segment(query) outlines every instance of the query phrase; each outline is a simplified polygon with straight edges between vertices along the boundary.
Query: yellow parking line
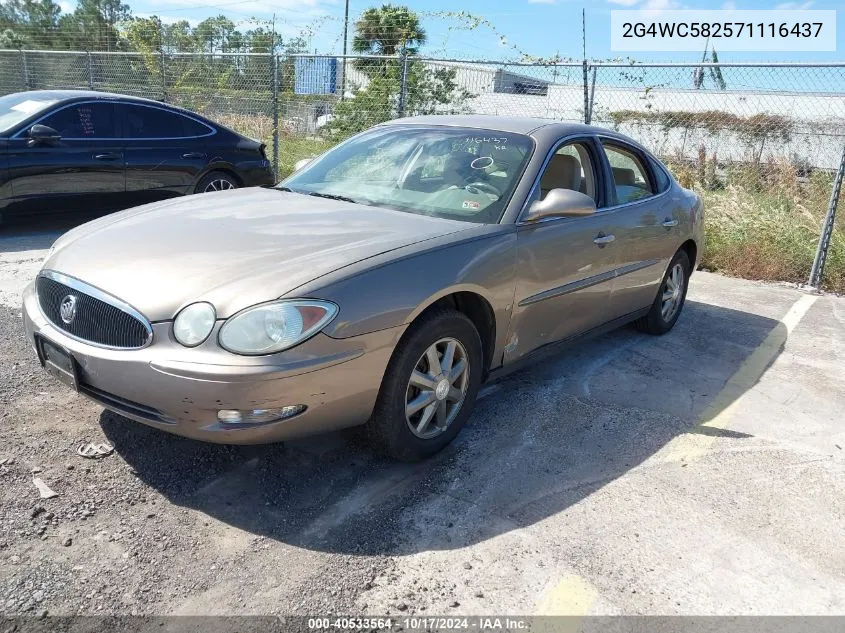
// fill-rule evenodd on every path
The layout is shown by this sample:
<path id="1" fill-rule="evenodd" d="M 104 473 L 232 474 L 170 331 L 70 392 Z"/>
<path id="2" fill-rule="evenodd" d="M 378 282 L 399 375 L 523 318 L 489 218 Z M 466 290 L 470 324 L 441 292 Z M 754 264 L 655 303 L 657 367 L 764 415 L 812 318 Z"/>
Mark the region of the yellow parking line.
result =
<path id="1" fill-rule="evenodd" d="M 817 299 L 817 295 L 804 295 L 795 302 L 785 316 L 735 372 L 719 393 L 700 415 L 696 428 L 697 432 L 683 434 L 671 441 L 660 454 L 664 462 L 692 461 L 707 453 L 715 441 L 715 437 L 701 432 L 705 428 L 726 429 L 735 412 L 748 392 L 759 380 L 780 352 L 790 334 Z"/>
<path id="2" fill-rule="evenodd" d="M 543 593 L 535 608 L 535 615 L 556 616 L 581 616 L 588 615 L 598 597 L 598 592 L 592 585 L 578 575 L 570 575 L 565 577 L 555 585 Z"/>

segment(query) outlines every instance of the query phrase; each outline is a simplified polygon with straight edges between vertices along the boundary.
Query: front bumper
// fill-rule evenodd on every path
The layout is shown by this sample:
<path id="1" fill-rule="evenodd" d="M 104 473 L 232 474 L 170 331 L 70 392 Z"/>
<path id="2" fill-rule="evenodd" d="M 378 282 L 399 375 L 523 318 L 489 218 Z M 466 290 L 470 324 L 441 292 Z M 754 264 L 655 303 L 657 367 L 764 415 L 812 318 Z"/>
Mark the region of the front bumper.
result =
<path id="1" fill-rule="evenodd" d="M 172 339 L 170 322 L 154 323 L 153 344 L 140 350 L 109 350 L 72 339 L 49 322 L 40 310 L 35 289 L 32 283 L 23 294 L 23 316 L 26 333 L 33 346 L 36 333 L 70 351 L 78 367 L 80 392 L 108 409 L 133 420 L 179 435 L 215 443 L 252 444 L 274 442 L 362 424 L 370 417 L 389 358 L 404 328 L 399 327 L 345 339 L 335 339 L 319 334 L 291 350 L 265 357 L 243 357 L 221 350 L 215 343 L 220 322 L 206 342 L 195 348 L 184 348 Z M 306 405 L 306 411 L 288 419 L 257 426 L 243 427 L 218 423 L 217 412 L 222 409 L 243 410 L 281 408 L 290 405 Z"/>

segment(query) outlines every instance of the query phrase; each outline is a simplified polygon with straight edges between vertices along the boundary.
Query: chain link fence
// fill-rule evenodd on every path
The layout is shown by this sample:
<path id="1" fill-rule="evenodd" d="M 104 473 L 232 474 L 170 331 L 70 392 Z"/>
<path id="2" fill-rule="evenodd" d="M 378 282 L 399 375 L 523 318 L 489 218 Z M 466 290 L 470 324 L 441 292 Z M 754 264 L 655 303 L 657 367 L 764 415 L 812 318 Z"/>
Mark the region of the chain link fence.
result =
<path id="1" fill-rule="evenodd" d="M 712 263 L 754 278 L 807 279 L 813 254 L 811 243 L 818 239 L 845 140 L 845 63 L 741 63 L 657 64 L 595 62 L 544 64 L 378 56 L 277 55 L 253 53 L 171 53 L 161 48 L 148 53 L 0 50 L 0 94 L 35 89 L 80 88 L 142 96 L 186 107 L 268 145 L 279 178 L 289 174 L 298 160 L 318 154 L 335 143 L 375 124 L 401 116 L 441 113 L 466 113 L 538 117 L 575 122 L 588 122 L 628 134 L 665 160 L 682 184 L 701 191 L 712 217 L 721 213 L 732 233 L 719 234 L 722 224 L 708 230 L 726 258 Z M 828 261 L 842 276 L 828 283 L 845 290 L 845 244 L 839 222 L 826 248 L 832 249 Z M 767 255 L 748 251 L 748 234 L 761 231 L 759 223 L 780 228 L 771 241 L 778 250 Z M 768 269 L 748 269 L 747 261 L 769 261 Z M 798 226 L 794 235 L 783 235 L 783 225 Z M 745 250 L 730 250 L 740 242 Z"/>
<path id="2" fill-rule="evenodd" d="M 142 53 L 0 50 L 0 93 L 53 88 L 81 88 L 143 96 L 190 108 L 278 149 L 277 168 L 283 177 L 297 159 L 371 125 L 400 116 L 431 113 L 467 113 L 526 116 L 591 123 L 630 134 L 658 155 L 695 165 L 703 154 L 718 166 L 787 161 L 803 172 L 815 169 L 835 170 L 845 138 L 845 64 L 661 64 L 575 63 L 548 65 L 408 58 L 315 56 L 279 56 L 244 53 Z"/>

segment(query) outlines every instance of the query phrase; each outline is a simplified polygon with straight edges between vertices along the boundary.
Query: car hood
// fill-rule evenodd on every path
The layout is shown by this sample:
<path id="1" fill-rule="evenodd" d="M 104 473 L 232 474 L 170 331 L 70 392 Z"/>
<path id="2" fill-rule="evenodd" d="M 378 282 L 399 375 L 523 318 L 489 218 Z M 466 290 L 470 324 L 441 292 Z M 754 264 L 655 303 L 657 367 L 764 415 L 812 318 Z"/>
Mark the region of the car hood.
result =
<path id="1" fill-rule="evenodd" d="M 152 321 L 171 320 L 182 306 L 202 299 L 215 305 L 219 317 L 225 318 L 250 305 L 278 298 L 303 284 L 350 264 L 411 244 L 471 228 L 471 224 L 269 189 L 256 188 L 196 195 L 139 207 L 85 224 L 60 237 L 43 267 L 74 277 L 129 303 Z"/>

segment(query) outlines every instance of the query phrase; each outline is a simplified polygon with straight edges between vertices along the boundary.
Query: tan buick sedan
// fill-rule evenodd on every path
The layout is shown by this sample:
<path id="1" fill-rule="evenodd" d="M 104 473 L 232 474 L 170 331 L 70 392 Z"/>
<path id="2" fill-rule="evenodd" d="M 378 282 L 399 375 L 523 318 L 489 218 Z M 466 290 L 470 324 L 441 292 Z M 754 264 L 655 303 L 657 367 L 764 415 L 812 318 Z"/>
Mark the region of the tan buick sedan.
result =
<path id="1" fill-rule="evenodd" d="M 678 185 L 660 162 L 632 140 L 605 129 L 542 120 L 485 116 L 439 116 L 396 120 L 361 133 L 313 160 L 276 187 L 203 194 L 135 208 L 82 225 L 59 238 L 24 297 L 25 327 L 43 366 L 56 377 L 107 408 L 136 421 L 188 437 L 222 443 L 264 443 L 363 424 L 376 448 L 401 460 L 417 460 L 435 453 L 453 439 L 470 415 L 481 382 L 583 336 L 632 322 L 642 331 L 660 335 L 672 329 L 683 307 L 688 281 L 704 242 L 700 199 Z"/>

